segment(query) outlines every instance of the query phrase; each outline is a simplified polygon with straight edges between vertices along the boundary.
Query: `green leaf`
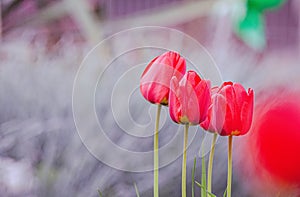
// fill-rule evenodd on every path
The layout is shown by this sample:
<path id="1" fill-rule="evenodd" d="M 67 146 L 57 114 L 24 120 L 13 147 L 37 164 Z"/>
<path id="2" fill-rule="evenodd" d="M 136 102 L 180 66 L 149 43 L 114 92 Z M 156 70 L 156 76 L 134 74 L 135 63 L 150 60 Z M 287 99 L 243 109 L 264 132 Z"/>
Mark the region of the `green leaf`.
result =
<path id="1" fill-rule="evenodd" d="M 223 197 L 226 197 L 227 191 L 227 187 L 224 192 Z"/>
<path id="2" fill-rule="evenodd" d="M 97 190 L 98 192 L 99 197 L 103 197 L 103 196 L 100 190 L 99 189 Z"/>
<path id="3" fill-rule="evenodd" d="M 201 180 L 201 184 L 202 184 L 204 188 L 201 188 L 201 196 L 206 197 L 206 187 L 207 189 L 206 180 L 206 171 L 205 158 L 203 153 L 202 158 L 202 171 Z"/>
<path id="4" fill-rule="evenodd" d="M 196 164 L 196 156 L 194 159 L 194 163 L 192 171 L 192 197 L 194 197 L 195 185 L 194 187 L 195 178 Z"/>
<path id="5" fill-rule="evenodd" d="M 205 186 L 204 186 L 198 182 L 196 181 L 195 180 L 196 185 L 201 188 L 202 191 L 202 189 L 205 190 L 206 194 L 207 194 L 212 197 L 216 197 L 216 195 L 212 193 L 207 191 Z M 202 197 L 202 193 L 201 196 Z"/>
<path id="6" fill-rule="evenodd" d="M 136 194 L 137 197 L 140 197 L 138 189 L 136 183 L 134 181 L 134 186 Z"/>

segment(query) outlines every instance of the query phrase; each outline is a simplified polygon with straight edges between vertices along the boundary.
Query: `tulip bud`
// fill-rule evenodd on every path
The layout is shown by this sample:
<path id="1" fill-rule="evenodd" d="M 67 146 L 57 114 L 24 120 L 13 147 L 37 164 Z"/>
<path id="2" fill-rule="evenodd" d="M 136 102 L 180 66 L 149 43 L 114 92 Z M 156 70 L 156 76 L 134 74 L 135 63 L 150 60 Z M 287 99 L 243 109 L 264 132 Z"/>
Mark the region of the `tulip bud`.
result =
<path id="1" fill-rule="evenodd" d="M 175 77 L 172 78 L 170 87 L 171 89 L 169 99 L 169 107 L 170 115 L 173 121 L 177 123 L 186 124 L 190 124 L 195 125 L 199 124 L 206 119 L 207 115 L 208 108 L 210 104 L 211 100 L 210 95 L 210 82 L 202 79 L 200 77 L 196 72 L 192 71 L 188 71 L 181 80 L 180 80 Z"/>
<path id="2" fill-rule="evenodd" d="M 186 70 L 186 63 L 185 59 L 175 52 L 169 51 L 157 57 L 150 62 L 144 71 L 141 77 L 140 84 L 140 90 L 145 99 L 152 103 L 157 104 L 168 105 L 169 97 L 170 85 L 170 81 L 173 76 L 175 76 L 180 80 L 184 74 Z"/>
<path id="3" fill-rule="evenodd" d="M 249 130 L 251 126 L 253 114 L 253 109 L 254 95 L 253 90 L 249 88 L 247 93 L 241 84 L 229 82 L 225 82 L 221 87 L 216 90 L 212 97 L 212 103 L 208 110 L 208 114 L 207 118 L 201 125 L 204 129 L 209 131 L 218 133 L 223 136 L 235 136 L 242 135 L 246 134 Z"/>

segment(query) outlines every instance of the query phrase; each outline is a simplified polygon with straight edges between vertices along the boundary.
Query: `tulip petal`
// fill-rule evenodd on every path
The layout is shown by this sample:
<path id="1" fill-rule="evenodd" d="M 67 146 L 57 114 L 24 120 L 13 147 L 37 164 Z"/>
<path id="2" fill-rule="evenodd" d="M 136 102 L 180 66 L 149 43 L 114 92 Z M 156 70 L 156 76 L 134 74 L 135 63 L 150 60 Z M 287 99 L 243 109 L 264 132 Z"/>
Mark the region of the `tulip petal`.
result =
<path id="1" fill-rule="evenodd" d="M 178 97 L 179 91 L 179 83 L 178 79 L 174 76 L 173 76 L 170 83 L 170 87 L 169 102 L 170 103 L 169 107 L 170 115 L 171 118 L 174 122 L 179 123 L 179 117 L 181 114 L 180 108 L 181 110 L 181 108 Z"/>
<path id="2" fill-rule="evenodd" d="M 211 120 L 211 123 L 213 131 L 216 132 L 221 131 L 224 126 L 226 115 L 226 98 L 222 95 L 220 94 L 218 94 L 214 96 L 213 101 L 214 102 L 213 106 L 214 106 L 213 108 Z"/>
<path id="3" fill-rule="evenodd" d="M 237 124 L 236 120 L 235 122 L 235 117 L 236 109 L 234 101 L 235 101 L 235 93 L 233 88 L 232 85 L 226 85 L 220 92 L 226 99 L 226 108 L 225 121 L 224 126 L 220 134 L 221 135 L 230 135 L 231 132 L 235 130 L 235 124 Z"/>
<path id="4" fill-rule="evenodd" d="M 201 80 L 199 84 L 195 87 L 196 94 L 197 94 L 199 98 L 198 101 L 198 106 L 200 117 L 200 123 L 204 121 L 206 118 L 208 114 L 208 110 L 210 105 L 211 105 L 211 98 L 210 85 L 210 81 L 205 80 Z"/>
<path id="5" fill-rule="evenodd" d="M 249 89 L 248 91 L 248 95 L 246 100 L 245 101 L 241 110 L 241 118 L 243 125 L 243 129 L 241 131 L 241 135 L 243 135 L 247 133 L 250 129 L 252 121 L 253 113 L 254 98 L 254 94 L 252 89 Z"/>

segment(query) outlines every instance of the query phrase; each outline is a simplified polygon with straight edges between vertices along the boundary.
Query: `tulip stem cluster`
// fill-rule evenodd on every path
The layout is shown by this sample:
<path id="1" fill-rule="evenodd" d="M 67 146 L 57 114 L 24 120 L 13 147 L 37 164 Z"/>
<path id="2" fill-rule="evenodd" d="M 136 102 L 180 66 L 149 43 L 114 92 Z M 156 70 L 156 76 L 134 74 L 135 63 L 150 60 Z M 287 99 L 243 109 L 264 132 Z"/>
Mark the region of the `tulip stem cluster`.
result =
<path id="1" fill-rule="evenodd" d="M 217 136 L 216 132 L 213 136 L 212 142 L 211 149 L 209 157 L 208 170 L 207 186 L 207 191 L 210 192 L 212 191 L 212 177 L 213 161 L 215 149 L 215 147 Z"/>
<path id="2" fill-rule="evenodd" d="M 154 136 L 154 197 L 158 197 L 159 195 L 159 188 L 158 183 L 159 177 L 158 179 L 159 173 L 158 171 L 159 167 L 159 155 L 158 151 L 159 147 L 159 124 L 161 108 L 161 104 L 157 105 L 157 109 L 156 120 Z"/>
<path id="3" fill-rule="evenodd" d="M 186 197 L 186 179 L 188 130 L 190 125 L 200 126 L 205 130 L 214 133 L 209 159 L 208 168 L 207 185 L 206 182 L 206 172 L 202 177 L 202 183 L 201 190 L 204 197 L 207 194 L 212 194 L 212 179 L 213 161 L 217 136 L 229 136 L 228 145 L 228 168 L 227 191 L 227 197 L 231 197 L 232 161 L 232 137 L 246 134 L 249 130 L 252 122 L 254 97 L 254 92 L 250 87 L 247 92 L 244 87 L 239 83 L 225 82 L 219 87 L 215 87 L 211 88 L 211 82 L 200 77 L 197 72 L 192 70 L 186 71 L 186 59 L 176 52 L 168 51 L 156 57 L 148 64 L 141 77 L 140 84 L 140 90 L 145 99 L 151 103 L 157 105 L 156 126 L 155 124 L 154 141 L 154 197 L 159 197 L 158 177 L 159 163 L 159 142 L 158 135 L 160 114 L 162 105 L 169 107 L 170 118 L 176 123 L 184 125 L 184 136 L 182 166 L 182 197 Z M 202 170 L 205 171 L 205 161 L 203 157 L 202 164 Z"/>
<path id="4" fill-rule="evenodd" d="M 231 191 L 232 175 L 232 140 L 233 136 L 231 134 L 228 138 L 228 170 L 227 185 L 227 197 L 231 197 Z"/>
<path id="5" fill-rule="evenodd" d="M 187 154 L 186 154 L 188 139 L 188 134 L 189 124 L 185 124 L 184 127 L 184 135 L 183 152 L 182 169 L 182 197 L 186 197 L 186 168 Z"/>

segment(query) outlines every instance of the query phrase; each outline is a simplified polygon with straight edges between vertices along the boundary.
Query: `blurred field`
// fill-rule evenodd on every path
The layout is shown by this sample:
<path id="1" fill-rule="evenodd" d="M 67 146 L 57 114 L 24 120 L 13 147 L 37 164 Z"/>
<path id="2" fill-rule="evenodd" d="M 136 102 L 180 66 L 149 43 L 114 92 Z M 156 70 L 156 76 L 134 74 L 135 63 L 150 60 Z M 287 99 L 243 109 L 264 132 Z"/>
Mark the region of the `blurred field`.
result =
<path id="1" fill-rule="evenodd" d="M 224 80 L 236 81 L 254 89 L 256 98 L 255 120 L 252 126 L 252 134 L 234 139 L 233 197 L 288 196 L 299 196 L 299 169 L 290 163 L 299 164 L 298 154 L 299 150 L 300 115 L 299 110 L 292 114 L 290 119 L 285 119 L 286 125 L 291 125 L 286 132 L 278 131 L 271 124 L 270 129 L 275 130 L 273 138 L 276 143 L 265 148 L 261 145 L 258 149 L 254 144 L 265 140 L 270 136 L 260 135 L 260 115 L 269 112 L 273 107 L 292 100 L 292 108 L 299 109 L 300 77 L 300 4 L 298 0 L 289 0 L 281 8 L 266 13 L 266 48 L 262 51 L 256 51 L 247 46 L 234 34 L 231 18 L 240 3 L 238 0 L 144 0 L 77 0 L 2 0 L 0 4 L 1 8 L 0 35 L 0 196 L 32 197 L 37 196 L 98 196 L 98 189 L 102 191 L 103 196 L 135 196 L 134 183 L 136 183 L 142 197 L 152 196 L 152 172 L 125 172 L 106 165 L 90 154 L 82 142 L 76 130 L 72 109 L 72 99 L 73 83 L 78 69 L 86 54 L 100 41 L 122 30 L 145 25 L 170 27 L 181 31 L 193 37 L 207 49 L 214 59 Z M 116 61 L 107 71 L 113 77 L 106 77 L 103 83 L 107 89 L 99 87 L 100 91 L 95 93 L 97 99 L 96 106 L 98 117 L 113 142 L 126 149 L 143 152 L 150 151 L 152 147 L 152 137 L 136 138 L 125 134 L 112 115 L 110 103 L 111 89 L 122 74 L 138 59 L 148 61 L 160 51 L 149 52 L 146 50 L 128 57 L 133 59 Z M 180 178 L 181 158 L 160 170 L 160 196 L 180 196 Z M 218 196 L 222 196 L 226 186 L 227 161 L 226 152 L 226 139 L 218 139 L 213 176 L 213 191 Z M 133 119 L 142 124 L 150 123 L 152 107 L 143 100 L 137 89 L 132 95 L 129 101 L 120 94 L 116 102 L 127 104 Z M 196 135 L 199 140 L 199 146 L 190 147 L 188 154 L 188 181 L 191 186 L 191 172 L 194 156 L 198 158 L 196 179 L 200 180 L 201 159 L 198 154 L 205 133 L 199 128 Z M 147 38 L 146 34 L 138 38 L 129 36 L 122 41 L 109 45 L 98 57 L 103 59 L 134 42 L 140 43 Z M 171 122 L 165 109 L 164 114 L 165 120 L 160 140 L 161 147 L 174 137 L 178 126 Z M 294 142 L 287 155 L 267 152 L 277 145 L 277 136 L 285 134 L 294 137 L 292 142 L 288 137 L 280 147 Z M 274 160 L 287 158 L 275 169 L 270 167 L 263 155 L 267 155 Z M 178 47 L 184 45 L 180 40 L 169 37 L 166 42 L 171 43 Z M 294 174 L 285 174 L 284 168 L 294 167 Z M 94 59 L 93 63 L 101 65 L 99 59 Z M 127 163 L 126 158 L 120 158 L 120 162 Z M 188 186 L 188 196 L 191 196 L 191 187 Z M 102 150 L 107 153 L 111 150 Z"/>

